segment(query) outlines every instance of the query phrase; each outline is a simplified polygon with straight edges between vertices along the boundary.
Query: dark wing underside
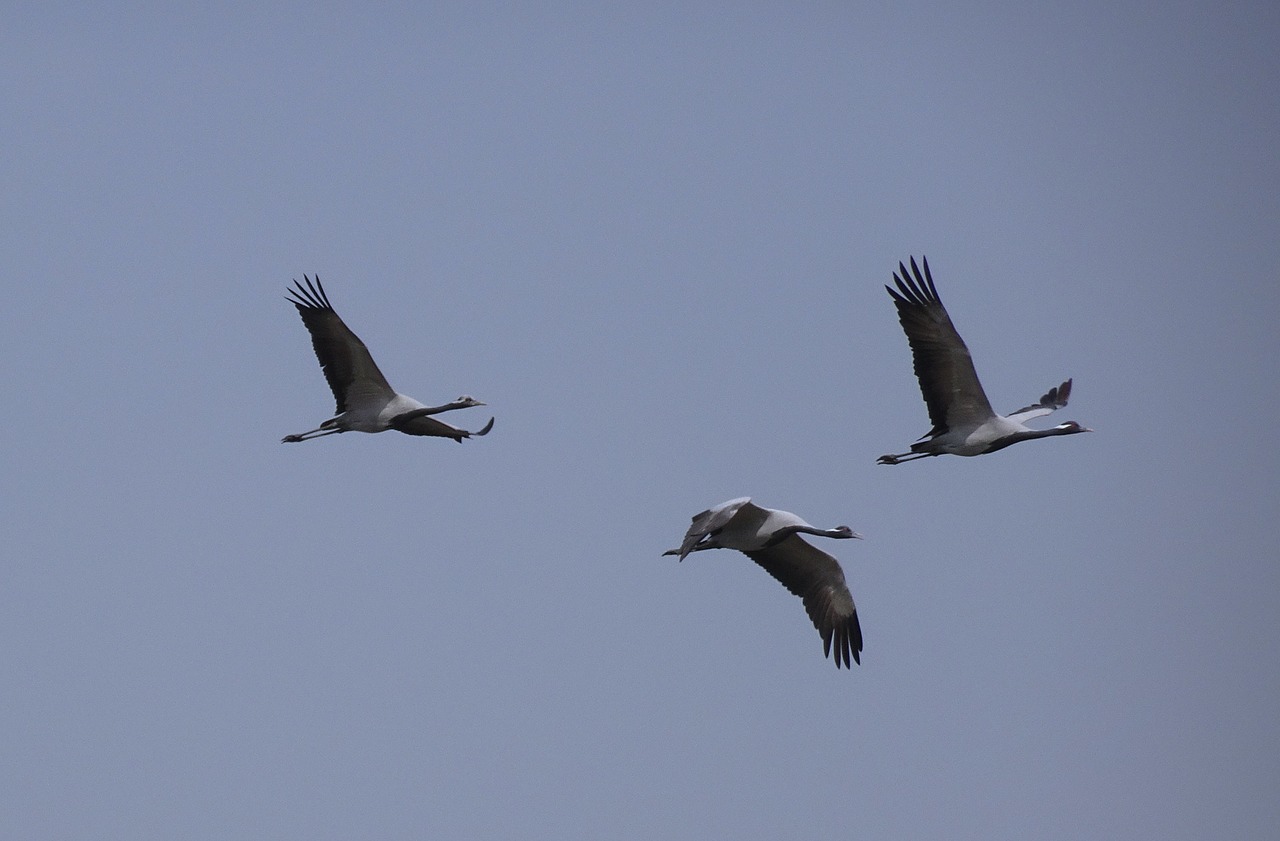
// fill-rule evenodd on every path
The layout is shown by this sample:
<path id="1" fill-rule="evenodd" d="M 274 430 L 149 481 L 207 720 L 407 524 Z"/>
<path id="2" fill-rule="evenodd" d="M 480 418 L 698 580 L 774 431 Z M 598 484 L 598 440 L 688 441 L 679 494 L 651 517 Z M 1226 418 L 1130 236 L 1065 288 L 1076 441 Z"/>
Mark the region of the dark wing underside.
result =
<path id="1" fill-rule="evenodd" d="M 314 350 L 336 401 L 336 415 L 345 412 L 362 398 L 387 400 L 395 393 L 379 370 L 365 345 L 345 324 L 332 307 L 317 276 L 314 283 L 304 275 L 306 287 L 295 280 L 296 289 L 289 289 L 290 302 L 294 304 L 311 336 Z"/>
<path id="2" fill-rule="evenodd" d="M 801 597 L 807 613 L 823 640 L 825 655 L 830 656 L 834 641 L 836 666 L 850 668 L 850 662 L 859 663 L 863 640 L 854 602 L 839 564 L 833 557 L 811 545 L 797 535 L 793 534 L 778 543 L 765 549 L 745 553 L 796 596 Z"/>
<path id="3" fill-rule="evenodd" d="M 459 442 L 466 438 L 486 435 L 492 428 L 494 421 L 493 417 L 481 430 L 473 432 L 455 427 L 437 419 L 428 414 L 435 410 L 429 408 L 418 410 L 414 410 L 392 417 L 389 422 L 391 428 L 406 434 L 418 436 L 447 437 Z"/>
<path id="4" fill-rule="evenodd" d="M 954 426 L 979 425 L 994 414 L 975 371 L 970 353 L 937 295 L 926 258 L 923 275 L 911 257 L 911 275 L 900 262 L 900 274 L 893 275 L 898 289 L 886 286 L 893 300 L 913 354 L 914 368 L 933 426 L 929 436 L 941 435 Z"/>
<path id="5" fill-rule="evenodd" d="M 1073 381 L 1069 379 L 1059 386 L 1052 388 L 1040 398 L 1037 403 L 1019 409 L 1008 416 L 1012 418 L 1032 418 L 1048 414 L 1067 405 Z"/>

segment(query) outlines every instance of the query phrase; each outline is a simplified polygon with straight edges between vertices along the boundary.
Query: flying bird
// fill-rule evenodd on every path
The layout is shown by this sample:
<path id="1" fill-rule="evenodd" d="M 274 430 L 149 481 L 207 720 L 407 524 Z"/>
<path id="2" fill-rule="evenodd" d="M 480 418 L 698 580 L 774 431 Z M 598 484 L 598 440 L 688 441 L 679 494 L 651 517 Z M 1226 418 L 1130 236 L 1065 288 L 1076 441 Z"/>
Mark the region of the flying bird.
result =
<path id="1" fill-rule="evenodd" d="M 825 529 L 815 528 L 793 513 L 761 507 L 744 497 L 722 503 L 694 516 L 680 548 L 666 551 L 663 555 L 678 555 L 681 562 L 692 552 L 718 548 L 737 549 L 762 567 L 792 593 L 802 598 L 805 609 L 822 638 L 825 656 L 830 656 L 834 640 L 836 666 L 850 668 L 850 659 L 859 664 L 863 640 L 854 602 L 846 583 L 842 568 L 835 558 L 800 538 L 800 533 L 833 538 L 861 538 L 847 526 Z"/>
<path id="2" fill-rule="evenodd" d="M 910 275 L 901 261 L 895 278 L 897 289 L 887 286 L 912 350 L 915 372 L 934 427 L 921 440 L 911 445 L 909 453 L 882 455 L 879 464 L 894 464 L 942 454 L 973 456 L 994 452 L 1023 440 L 1093 431 L 1073 421 L 1038 430 L 1027 427 L 1024 422 L 1047 414 L 1067 405 L 1073 380 L 1069 379 L 1045 393 L 1037 402 L 1003 417 L 994 412 L 978 378 L 969 351 L 940 300 L 925 258 L 923 276 L 912 256 Z"/>
<path id="3" fill-rule="evenodd" d="M 486 405 L 467 395 L 449 403 L 432 408 L 393 390 L 378 368 L 365 345 L 345 324 L 333 309 L 317 275 L 314 284 L 305 274 L 306 287 L 294 279 L 295 289 L 287 290 L 293 298 L 287 298 L 297 309 L 312 338 L 313 347 L 336 401 L 336 416 L 323 422 L 316 430 L 284 436 L 281 443 L 291 443 L 348 431 L 375 433 L 393 429 L 410 435 L 445 437 L 461 442 L 464 438 L 486 435 L 494 425 L 493 417 L 480 431 L 472 432 L 454 427 L 431 416 L 447 411 Z"/>

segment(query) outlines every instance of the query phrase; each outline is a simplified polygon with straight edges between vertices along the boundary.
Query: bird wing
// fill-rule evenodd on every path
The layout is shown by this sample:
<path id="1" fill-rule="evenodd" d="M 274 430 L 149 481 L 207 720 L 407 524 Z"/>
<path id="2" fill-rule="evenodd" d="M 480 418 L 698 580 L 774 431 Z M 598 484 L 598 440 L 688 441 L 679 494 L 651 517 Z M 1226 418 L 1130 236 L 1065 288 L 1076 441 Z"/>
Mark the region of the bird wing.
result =
<path id="1" fill-rule="evenodd" d="M 422 409 L 412 410 L 393 417 L 389 420 L 390 427 L 406 434 L 420 436 L 448 437 L 460 442 L 465 438 L 483 436 L 493 428 L 494 417 L 480 430 L 473 432 L 450 425 L 430 415 L 436 410 L 428 406 Z"/>
<path id="2" fill-rule="evenodd" d="M 923 275 L 912 257 L 910 261 L 912 275 L 900 261 L 900 274 L 893 275 L 898 289 L 885 286 L 893 299 L 913 353 L 914 369 L 934 427 L 928 435 L 937 436 L 947 432 L 953 425 L 976 426 L 992 417 L 994 413 L 976 373 L 969 350 L 955 328 L 937 293 L 925 258 Z"/>
<path id="3" fill-rule="evenodd" d="M 793 534 L 778 543 L 763 549 L 743 553 L 763 568 L 793 594 L 802 598 L 807 613 L 823 640 L 825 654 L 829 657 L 834 639 L 836 665 L 850 668 L 850 659 L 859 664 L 863 641 L 854 601 L 846 583 L 842 569 L 836 559 Z"/>
<path id="4" fill-rule="evenodd" d="M 1069 379 L 1059 386 L 1052 388 L 1040 398 L 1038 402 L 1029 406 L 1021 408 L 1007 416 L 1011 420 L 1021 423 L 1034 418 L 1046 415 L 1067 405 L 1073 380 Z"/>
<path id="5" fill-rule="evenodd" d="M 336 414 L 341 414 L 363 401 L 389 400 L 396 394 L 378 368 L 364 343 L 345 324 L 332 307 L 317 276 L 314 283 L 304 275 L 307 287 L 294 280 L 296 289 L 287 290 L 294 298 L 286 298 L 296 306 L 306 327 L 311 334 L 313 347 L 337 404 Z"/>
<path id="6" fill-rule="evenodd" d="M 742 508 L 750 503 L 750 498 L 744 497 L 725 502 L 695 515 L 678 551 L 679 557 L 681 561 L 706 537 L 722 529 Z"/>

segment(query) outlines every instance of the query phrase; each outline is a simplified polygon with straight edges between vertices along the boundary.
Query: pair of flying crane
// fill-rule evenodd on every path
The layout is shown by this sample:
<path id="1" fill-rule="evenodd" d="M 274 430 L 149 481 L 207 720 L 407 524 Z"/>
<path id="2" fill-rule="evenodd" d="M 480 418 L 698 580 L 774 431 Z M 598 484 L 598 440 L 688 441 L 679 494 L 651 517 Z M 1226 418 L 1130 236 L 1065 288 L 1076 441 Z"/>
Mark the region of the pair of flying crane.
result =
<path id="1" fill-rule="evenodd" d="M 993 452 L 1022 441 L 1092 431 L 1072 420 L 1047 429 L 1032 429 L 1024 424 L 1067 405 L 1073 380 L 1069 379 L 1048 391 L 1035 403 L 1004 416 L 994 412 L 978 378 L 969 351 L 939 298 L 926 260 L 922 258 L 923 274 L 912 257 L 910 274 L 901 262 L 894 278 L 897 289 L 887 286 L 912 351 L 915 372 L 934 427 L 905 453 L 880 456 L 879 464 L 894 464 L 944 454 L 975 456 Z M 855 605 L 838 560 L 802 539 L 801 534 L 844 539 L 861 537 L 847 526 L 820 530 L 791 512 L 760 507 L 745 496 L 719 504 L 694 516 L 680 547 L 663 553 L 683 559 L 693 552 L 717 548 L 740 550 L 802 600 L 809 617 L 822 637 L 825 655 L 829 657 L 834 643 L 836 668 L 859 662 L 863 641 Z M 347 327 L 331 305 L 317 275 L 314 282 L 304 274 L 305 286 L 295 280 L 289 294 L 312 338 L 313 347 L 337 403 L 336 415 L 312 431 L 284 436 L 282 443 L 293 443 L 347 431 L 375 433 L 393 429 L 410 435 L 444 437 L 459 441 L 488 434 L 495 419 L 474 433 L 446 423 L 435 416 L 449 411 L 486 405 L 468 395 L 432 408 L 394 390 L 381 373 L 364 343 Z"/>

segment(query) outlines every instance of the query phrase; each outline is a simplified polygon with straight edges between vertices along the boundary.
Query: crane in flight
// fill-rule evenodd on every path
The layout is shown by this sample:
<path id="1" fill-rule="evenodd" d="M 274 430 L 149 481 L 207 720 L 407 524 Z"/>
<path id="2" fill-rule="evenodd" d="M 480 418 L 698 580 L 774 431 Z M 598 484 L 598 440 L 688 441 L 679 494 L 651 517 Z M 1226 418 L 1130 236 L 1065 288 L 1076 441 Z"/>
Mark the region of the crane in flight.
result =
<path id="1" fill-rule="evenodd" d="M 314 430 L 285 436 L 281 443 L 293 443 L 347 431 L 375 433 L 393 429 L 410 435 L 444 437 L 460 442 L 465 438 L 486 435 L 493 427 L 493 418 L 479 431 L 471 432 L 450 425 L 432 416 L 448 411 L 486 405 L 465 395 L 450 403 L 429 407 L 393 389 L 378 368 L 364 343 L 345 324 L 332 307 L 317 275 L 314 283 L 304 274 L 305 287 L 295 279 L 287 300 L 294 304 L 311 336 L 314 350 L 336 401 L 336 416 L 323 422 Z"/>
<path id="2" fill-rule="evenodd" d="M 905 454 L 885 454 L 878 459 L 878 464 L 897 464 L 915 459 L 946 454 L 973 456 L 994 452 L 1021 441 L 1093 431 L 1073 420 L 1045 429 L 1031 429 L 1024 422 L 1047 414 L 1067 405 L 1073 380 L 1069 379 L 1048 391 L 1036 402 L 1004 417 L 994 412 L 978 378 L 969 351 L 938 296 L 926 258 L 923 273 L 910 257 L 911 274 L 901 262 L 894 276 L 897 289 L 887 286 L 912 351 L 915 371 L 933 428 Z"/>
<path id="3" fill-rule="evenodd" d="M 802 539 L 800 533 L 843 539 L 862 537 L 847 526 L 825 529 L 815 528 L 793 513 L 757 506 L 747 497 L 727 501 L 695 515 L 680 547 L 666 551 L 663 555 L 677 555 L 681 561 L 692 552 L 718 548 L 736 549 L 753 560 L 791 592 L 802 599 L 806 611 L 822 638 L 825 656 L 830 656 L 834 641 L 836 667 L 850 668 L 850 660 L 859 664 L 863 641 L 854 601 L 846 584 L 842 568 L 835 558 Z"/>

